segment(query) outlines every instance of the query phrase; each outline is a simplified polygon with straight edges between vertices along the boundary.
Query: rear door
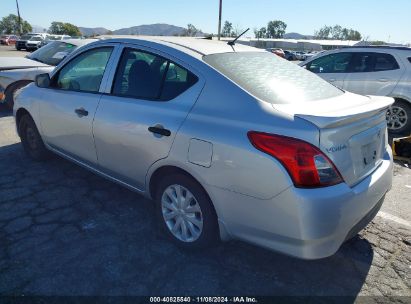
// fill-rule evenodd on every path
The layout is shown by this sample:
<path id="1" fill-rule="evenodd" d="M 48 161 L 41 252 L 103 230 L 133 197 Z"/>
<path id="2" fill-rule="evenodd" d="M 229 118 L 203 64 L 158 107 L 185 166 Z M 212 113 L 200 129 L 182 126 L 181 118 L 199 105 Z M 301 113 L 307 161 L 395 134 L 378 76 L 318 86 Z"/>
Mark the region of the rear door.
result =
<path id="1" fill-rule="evenodd" d="M 306 69 L 316 74 L 331 83 L 340 88 L 343 88 L 347 70 L 351 61 L 353 54 L 349 52 L 343 52 L 339 53 L 336 53 L 325 55 L 315 59 L 305 65 Z"/>
<path id="2" fill-rule="evenodd" d="M 198 97 L 204 85 L 202 78 L 187 65 L 162 53 L 141 47 L 127 46 L 123 51 L 111 86 L 107 87 L 97 110 L 93 127 L 99 165 L 102 171 L 134 187 L 143 190 L 145 186 L 145 180 L 146 174 L 152 164 L 159 160 L 167 157 L 176 134 Z"/>
<path id="3" fill-rule="evenodd" d="M 370 95 L 387 96 L 391 94 L 403 73 L 397 60 L 393 55 L 382 52 L 356 52 L 353 57 L 344 84 L 343 88 L 348 91 L 363 95 Z"/>

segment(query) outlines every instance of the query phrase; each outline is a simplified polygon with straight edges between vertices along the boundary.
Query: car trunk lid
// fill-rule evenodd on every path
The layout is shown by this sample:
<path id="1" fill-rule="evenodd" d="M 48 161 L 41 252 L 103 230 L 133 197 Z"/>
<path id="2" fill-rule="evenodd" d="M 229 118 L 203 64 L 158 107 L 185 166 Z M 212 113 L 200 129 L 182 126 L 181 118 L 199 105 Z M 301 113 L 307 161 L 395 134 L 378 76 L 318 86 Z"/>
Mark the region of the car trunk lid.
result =
<path id="1" fill-rule="evenodd" d="M 317 126 L 319 130 L 319 141 L 317 145 L 333 162 L 348 185 L 353 186 L 360 182 L 367 176 L 377 168 L 382 161 L 387 142 L 386 127 L 386 111 L 390 105 L 394 102 L 393 98 L 369 96 L 361 96 L 349 93 L 346 93 L 342 95 L 331 99 L 309 102 L 297 105 L 289 104 L 273 105 L 275 109 L 298 118 L 303 119 Z"/>

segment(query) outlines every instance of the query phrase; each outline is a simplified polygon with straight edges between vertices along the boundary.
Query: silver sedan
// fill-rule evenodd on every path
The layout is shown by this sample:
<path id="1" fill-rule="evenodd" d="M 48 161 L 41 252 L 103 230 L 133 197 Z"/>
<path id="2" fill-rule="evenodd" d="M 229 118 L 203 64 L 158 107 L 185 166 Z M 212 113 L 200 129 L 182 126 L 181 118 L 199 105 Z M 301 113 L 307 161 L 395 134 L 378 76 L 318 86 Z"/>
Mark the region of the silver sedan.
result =
<path id="1" fill-rule="evenodd" d="M 184 247 L 205 247 L 217 241 L 235 238 L 304 259 L 317 259 L 333 255 L 344 241 L 352 237 L 369 223 L 379 210 L 392 181 L 392 154 L 387 141 L 385 113 L 394 100 L 384 97 L 366 97 L 344 92 L 311 73 L 268 52 L 245 46 L 192 38 L 163 37 L 155 39 L 118 39 L 95 42 L 75 51 L 50 74 L 37 75 L 36 82 L 17 92 L 14 110 L 17 128 L 26 153 L 35 160 L 46 160 L 51 151 L 154 200 L 159 224 L 169 239 Z"/>

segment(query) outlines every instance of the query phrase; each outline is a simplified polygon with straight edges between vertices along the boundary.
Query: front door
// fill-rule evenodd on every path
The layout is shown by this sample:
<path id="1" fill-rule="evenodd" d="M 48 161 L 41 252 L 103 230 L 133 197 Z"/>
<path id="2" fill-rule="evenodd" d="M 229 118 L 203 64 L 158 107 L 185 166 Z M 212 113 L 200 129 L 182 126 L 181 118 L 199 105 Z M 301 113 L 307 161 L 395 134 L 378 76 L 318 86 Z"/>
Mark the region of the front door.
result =
<path id="1" fill-rule="evenodd" d="M 81 161 L 87 163 L 96 164 L 97 160 L 92 130 L 92 124 L 97 107 L 101 98 L 100 87 L 109 59 L 113 50 L 112 46 L 108 47 L 100 47 L 83 52 L 70 61 L 52 77 L 50 88 L 45 89 L 40 106 L 39 112 L 41 124 L 45 142 L 54 149 Z"/>
<path id="2" fill-rule="evenodd" d="M 340 88 L 343 88 L 347 70 L 352 57 L 352 53 L 334 53 L 317 58 L 310 62 L 306 64 L 306 69 L 316 74 L 324 79 L 329 82 Z"/>

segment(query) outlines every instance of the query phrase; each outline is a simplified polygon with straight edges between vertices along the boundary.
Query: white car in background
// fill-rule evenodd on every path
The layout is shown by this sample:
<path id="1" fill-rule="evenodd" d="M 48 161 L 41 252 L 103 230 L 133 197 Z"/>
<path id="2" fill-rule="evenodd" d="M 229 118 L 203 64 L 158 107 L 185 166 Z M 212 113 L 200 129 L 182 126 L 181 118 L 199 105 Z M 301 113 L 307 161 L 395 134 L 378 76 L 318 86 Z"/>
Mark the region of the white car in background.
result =
<path id="1" fill-rule="evenodd" d="M 36 50 L 40 48 L 42 43 L 42 42 L 46 39 L 41 36 L 37 35 L 39 36 L 34 36 L 29 39 L 26 43 L 26 49 L 27 51 L 31 51 Z"/>
<path id="2" fill-rule="evenodd" d="M 17 89 L 21 88 L 34 81 L 35 77 L 40 74 L 51 72 L 66 56 L 79 47 L 97 40 L 93 39 L 71 39 L 73 40 L 57 41 L 53 42 L 34 52 L 25 58 L 15 57 L 0 57 L 0 102 L 6 103 L 8 108 L 12 109 L 14 102 L 14 94 Z"/>
<path id="3" fill-rule="evenodd" d="M 40 47 L 42 47 L 54 41 L 56 41 L 72 39 L 72 37 L 68 35 L 49 35 L 40 45 Z"/>
<path id="4" fill-rule="evenodd" d="M 396 100 L 394 104 L 387 112 L 387 120 L 388 128 L 391 133 L 400 134 L 411 131 L 411 48 L 403 47 L 368 47 L 355 47 L 345 48 L 324 53 L 299 64 L 314 73 L 344 90 L 363 95 L 386 96 L 392 97 Z"/>

